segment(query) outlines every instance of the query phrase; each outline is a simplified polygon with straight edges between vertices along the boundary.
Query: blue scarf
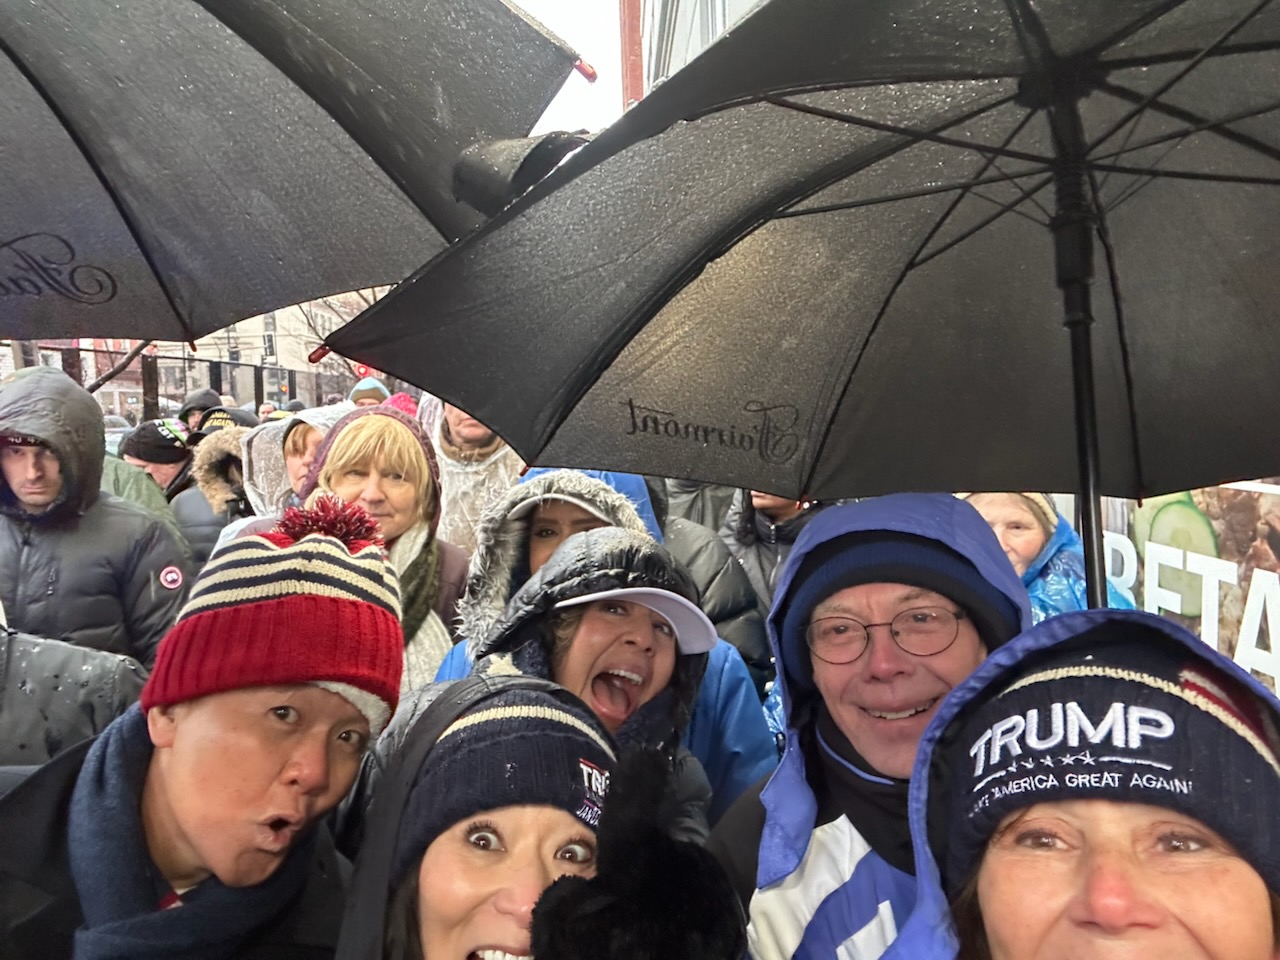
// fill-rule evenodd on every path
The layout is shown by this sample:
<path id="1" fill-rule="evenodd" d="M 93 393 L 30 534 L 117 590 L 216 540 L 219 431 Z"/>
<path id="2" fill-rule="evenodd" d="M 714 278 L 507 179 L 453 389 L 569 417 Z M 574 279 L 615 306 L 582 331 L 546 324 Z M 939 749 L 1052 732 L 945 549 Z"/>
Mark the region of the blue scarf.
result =
<path id="1" fill-rule="evenodd" d="M 305 886 L 314 849 L 314 834 L 306 835 L 267 881 L 249 888 L 229 888 L 212 876 L 184 896 L 182 906 L 172 909 L 157 909 L 165 884 L 149 856 L 140 814 L 142 790 L 153 750 L 144 713 L 136 705 L 106 728 L 88 752 L 72 795 L 68 829 L 70 865 L 86 924 L 75 932 L 75 960 L 223 960 L 234 957 L 260 928 L 281 913 Z"/>

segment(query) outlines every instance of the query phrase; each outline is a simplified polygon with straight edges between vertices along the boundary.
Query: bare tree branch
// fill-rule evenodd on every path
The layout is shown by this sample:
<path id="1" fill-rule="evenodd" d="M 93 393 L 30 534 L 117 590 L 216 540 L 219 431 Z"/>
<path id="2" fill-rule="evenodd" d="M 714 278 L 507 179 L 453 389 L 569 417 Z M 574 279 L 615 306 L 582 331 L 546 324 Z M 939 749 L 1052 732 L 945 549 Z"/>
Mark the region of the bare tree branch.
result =
<path id="1" fill-rule="evenodd" d="M 114 366 L 104 374 L 87 386 L 86 390 L 90 393 L 94 393 L 105 384 L 126 370 L 131 364 L 153 341 L 146 340 L 141 342 L 131 350 Z"/>
<path id="2" fill-rule="evenodd" d="M 299 310 L 308 329 L 316 338 L 317 346 L 324 341 L 330 331 L 323 328 L 319 318 L 311 303 L 297 305 Z M 355 378 L 354 365 L 344 357 L 335 353 L 329 353 L 319 365 L 323 369 L 325 365 L 337 366 L 338 370 Z M 327 298 L 321 298 L 321 302 L 334 314 L 341 316 L 338 310 L 328 302 Z"/>

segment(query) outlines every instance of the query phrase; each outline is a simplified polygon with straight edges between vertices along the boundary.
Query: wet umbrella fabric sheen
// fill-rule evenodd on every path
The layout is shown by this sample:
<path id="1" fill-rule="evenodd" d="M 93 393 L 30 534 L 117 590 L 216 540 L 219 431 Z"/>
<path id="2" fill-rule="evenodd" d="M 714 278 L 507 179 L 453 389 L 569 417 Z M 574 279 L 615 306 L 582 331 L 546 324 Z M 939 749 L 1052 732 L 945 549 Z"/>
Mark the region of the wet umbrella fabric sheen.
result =
<path id="1" fill-rule="evenodd" d="M 1272 315 L 1280 293 L 1280 4 L 1250 0 L 1012 0 L 961 5 L 935 0 L 791 0 L 766 4 L 480 232 L 439 257 L 387 299 L 329 339 L 336 350 L 418 382 L 490 423 L 529 461 L 639 471 L 825 498 L 915 489 L 1050 489 L 1133 496 L 1275 473 L 1280 426 L 1280 345 Z"/>
<path id="2" fill-rule="evenodd" d="M 127 0 L 0 0 L 0 328 L 0 336 L 35 338 L 81 336 L 192 339 L 249 316 L 326 294 L 398 280 L 443 246 L 477 226 L 483 219 L 451 196 L 452 164 L 474 142 L 526 133 L 566 78 L 575 55 L 504 0 Z"/>

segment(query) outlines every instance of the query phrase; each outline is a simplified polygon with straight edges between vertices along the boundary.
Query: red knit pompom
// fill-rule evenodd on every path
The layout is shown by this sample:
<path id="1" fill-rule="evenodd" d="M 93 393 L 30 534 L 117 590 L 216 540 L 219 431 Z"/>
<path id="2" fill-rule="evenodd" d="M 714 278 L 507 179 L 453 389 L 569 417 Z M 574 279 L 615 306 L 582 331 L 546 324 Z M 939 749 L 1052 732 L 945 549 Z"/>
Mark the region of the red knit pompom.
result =
<path id="1" fill-rule="evenodd" d="M 385 546 L 376 522 L 358 503 L 344 504 L 338 497 L 327 496 L 320 498 L 311 509 L 288 508 L 276 526 L 266 537 L 281 546 L 298 541 L 310 534 L 319 534 L 339 539 L 353 553 L 367 545 Z"/>

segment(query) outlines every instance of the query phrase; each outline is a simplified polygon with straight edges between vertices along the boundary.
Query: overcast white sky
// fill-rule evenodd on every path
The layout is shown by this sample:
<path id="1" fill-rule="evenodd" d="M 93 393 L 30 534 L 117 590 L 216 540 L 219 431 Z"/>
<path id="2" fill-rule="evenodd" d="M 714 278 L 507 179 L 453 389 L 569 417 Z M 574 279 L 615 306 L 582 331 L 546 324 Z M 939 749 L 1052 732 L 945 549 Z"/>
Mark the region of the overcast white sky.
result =
<path id="1" fill-rule="evenodd" d="M 574 70 L 561 92 L 534 129 L 534 133 L 552 130 L 585 128 L 594 131 L 606 126 L 621 115 L 623 104 L 622 91 L 619 10 L 617 0 L 512 0 L 578 52 L 599 74 L 593 85 Z"/>

